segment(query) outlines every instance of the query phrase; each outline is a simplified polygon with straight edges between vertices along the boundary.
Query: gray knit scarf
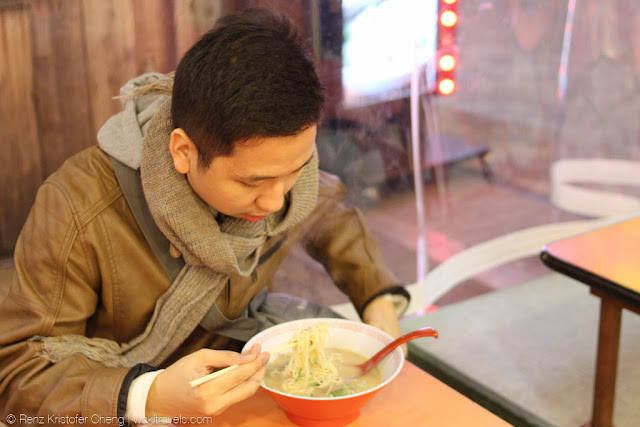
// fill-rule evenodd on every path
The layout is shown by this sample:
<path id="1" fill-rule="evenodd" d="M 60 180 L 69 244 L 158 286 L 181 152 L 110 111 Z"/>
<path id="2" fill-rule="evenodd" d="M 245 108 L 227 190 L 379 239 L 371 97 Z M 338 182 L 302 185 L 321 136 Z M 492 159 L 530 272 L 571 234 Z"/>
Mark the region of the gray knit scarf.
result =
<path id="1" fill-rule="evenodd" d="M 169 135 L 173 129 L 170 113 L 170 98 L 167 98 L 153 117 L 143 141 L 140 166 L 143 188 L 152 216 L 162 232 L 182 254 L 186 264 L 168 290 L 158 299 L 152 317 L 143 333 L 128 343 L 121 344 L 111 340 L 73 335 L 53 337 L 35 337 L 35 341 L 42 342 L 41 355 L 54 363 L 73 354 L 81 354 L 108 367 L 130 367 L 138 363 L 147 363 L 158 367 L 177 349 L 197 326 L 215 301 L 231 273 L 249 276 L 257 265 L 262 246 L 268 237 L 280 234 L 303 220 L 313 209 L 317 200 L 318 180 L 318 156 L 315 152 L 312 160 L 304 169 L 289 194 L 282 210 L 254 223 L 241 219 L 226 217 L 218 222 L 207 205 L 195 194 L 185 177 L 175 170 L 168 146 Z"/>

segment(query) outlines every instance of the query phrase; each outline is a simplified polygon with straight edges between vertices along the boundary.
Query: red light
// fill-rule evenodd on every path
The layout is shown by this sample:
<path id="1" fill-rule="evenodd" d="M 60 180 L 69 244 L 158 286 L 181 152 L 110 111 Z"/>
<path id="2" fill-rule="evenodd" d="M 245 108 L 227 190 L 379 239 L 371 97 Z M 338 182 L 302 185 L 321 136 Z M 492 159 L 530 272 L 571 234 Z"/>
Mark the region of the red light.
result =
<path id="1" fill-rule="evenodd" d="M 457 61 L 457 54 L 458 50 L 455 42 L 458 17 L 457 12 L 458 0 L 438 0 L 440 12 L 439 13 L 438 35 L 437 48 L 438 48 L 436 85 L 434 92 L 444 96 L 452 94 L 456 91 L 456 83 L 454 79 L 454 75 L 458 66 Z"/>
<path id="2" fill-rule="evenodd" d="M 447 27 L 451 27 L 456 24 L 457 20 L 457 15 L 455 12 L 451 11 L 446 11 L 441 14 L 440 20 L 443 26 Z"/>
<path id="3" fill-rule="evenodd" d="M 446 79 L 441 80 L 438 85 L 438 90 L 444 95 L 448 95 L 452 93 L 454 91 L 455 87 L 455 83 L 450 79 L 446 78 Z"/>
<path id="4" fill-rule="evenodd" d="M 456 62 L 455 58 L 451 55 L 444 55 L 440 58 L 439 63 L 440 69 L 444 71 L 450 71 L 455 67 L 456 63 Z"/>

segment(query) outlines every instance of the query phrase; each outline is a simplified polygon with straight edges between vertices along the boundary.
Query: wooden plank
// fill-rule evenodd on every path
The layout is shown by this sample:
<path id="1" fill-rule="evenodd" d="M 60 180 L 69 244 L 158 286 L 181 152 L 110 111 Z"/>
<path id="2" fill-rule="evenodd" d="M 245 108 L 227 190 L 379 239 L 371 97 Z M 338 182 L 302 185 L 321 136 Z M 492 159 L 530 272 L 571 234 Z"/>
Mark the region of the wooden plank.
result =
<path id="1" fill-rule="evenodd" d="M 82 12 L 86 54 L 88 96 L 89 94 L 89 108 L 91 112 L 92 143 L 95 143 L 95 136 L 98 130 L 109 117 L 122 110 L 120 101 L 112 99 L 119 94 L 120 87 L 136 75 L 135 64 L 135 35 L 134 8 L 131 0 L 116 0 L 112 1 L 94 0 L 87 0 L 82 2 Z"/>
<path id="2" fill-rule="evenodd" d="M 25 0 L 0 0 L 0 12 L 6 11 L 9 10 L 15 10 L 28 8 L 29 6 L 28 2 Z"/>
<path id="3" fill-rule="evenodd" d="M 174 19 L 175 41 L 175 53 L 176 63 L 174 68 L 177 67 L 177 64 L 184 54 L 197 40 L 197 35 L 193 13 L 193 6 L 191 2 L 176 2 L 174 5 Z"/>
<path id="4" fill-rule="evenodd" d="M 85 61 L 84 41 L 81 8 L 81 0 L 70 0 L 62 2 L 52 2 L 44 0 L 34 0 L 32 4 L 32 25 L 34 54 L 34 84 L 44 177 L 55 171 L 68 157 L 95 142 L 95 134 L 91 126 L 90 108 L 88 107 L 87 72 Z"/>
<path id="5" fill-rule="evenodd" d="M 53 12 L 46 0 L 35 0 L 32 5 L 32 13 L 31 17 L 32 27 L 33 64 L 35 96 L 38 119 L 38 128 L 41 142 L 44 147 L 60 147 L 63 133 L 56 131 L 60 126 L 60 112 L 57 107 L 58 93 L 56 82 L 56 73 L 54 61 L 54 50 L 51 25 Z"/>
<path id="6" fill-rule="evenodd" d="M 176 64 L 176 54 L 174 31 L 173 0 L 167 0 L 151 1 L 147 0 L 134 0 L 135 34 L 135 62 L 136 74 L 140 74 L 153 71 L 166 73 L 172 71 Z M 177 2 L 188 6 L 189 2 Z"/>
<path id="7" fill-rule="evenodd" d="M 175 36 L 176 42 L 176 58 L 179 61 L 189 48 L 204 34 L 212 27 L 216 20 L 226 13 L 227 2 L 223 2 L 215 0 L 194 0 L 190 2 L 175 2 L 174 7 Z"/>
<path id="8" fill-rule="evenodd" d="M 0 254 L 8 253 L 13 249 L 16 240 L 33 201 L 42 176 L 35 109 L 32 95 L 33 91 L 31 28 L 29 18 L 30 12 L 28 8 L 3 9 L 0 13 L 0 95 L 0 162 L 4 167 L 0 171 L 0 203 L 2 207 L 0 215 Z"/>
<path id="9" fill-rule="evenodd" d="M 196 0 L 191 2 L 175 2 L 173 7 L 175 31 L 176 66 L 190 47 L 194 44 L 203 33 L 201 28 L 202 22 L 206 22 L 209 14 L 218 15 L 217 9 L 222 7 L 222 2 L 211 3 Z"/>

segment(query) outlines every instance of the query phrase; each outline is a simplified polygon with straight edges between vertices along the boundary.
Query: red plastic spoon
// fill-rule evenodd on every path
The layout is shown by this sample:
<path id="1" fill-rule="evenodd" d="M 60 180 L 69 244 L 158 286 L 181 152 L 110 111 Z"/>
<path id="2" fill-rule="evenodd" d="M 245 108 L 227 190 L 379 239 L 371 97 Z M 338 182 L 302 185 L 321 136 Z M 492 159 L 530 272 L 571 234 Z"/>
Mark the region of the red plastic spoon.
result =
<path id="1" fill-rule="evenodd" d="M 368 360 L 358 365 L 352 365 L 360 370 L 360 374 L 353 378 L 365 375 L 369 372 L 385 357 L 397 347 L 411 340 L 422 337 L 431 337 L 438 338 L 438 331 L 431 327 L 426 327 L 408 333 L 401 336 L 388 344 Z"/>

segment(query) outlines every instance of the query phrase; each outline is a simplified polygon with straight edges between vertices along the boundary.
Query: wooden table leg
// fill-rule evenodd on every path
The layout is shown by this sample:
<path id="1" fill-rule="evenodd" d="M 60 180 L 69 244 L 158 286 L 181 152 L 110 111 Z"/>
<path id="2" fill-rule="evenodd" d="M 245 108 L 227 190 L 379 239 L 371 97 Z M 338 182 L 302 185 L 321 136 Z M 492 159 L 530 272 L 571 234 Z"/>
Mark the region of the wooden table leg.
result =
<path id="1" fill-rule="evenodd" d="M 592 427 L 612 427 L 618 357 L 621 320 L 621 307 L 613 300 L 605 296 L 601 296 L 600 322 L 597 355 L 593 410 L 591 423 Z"/>

